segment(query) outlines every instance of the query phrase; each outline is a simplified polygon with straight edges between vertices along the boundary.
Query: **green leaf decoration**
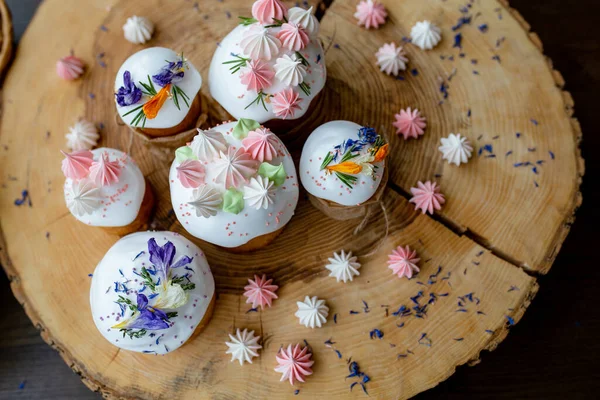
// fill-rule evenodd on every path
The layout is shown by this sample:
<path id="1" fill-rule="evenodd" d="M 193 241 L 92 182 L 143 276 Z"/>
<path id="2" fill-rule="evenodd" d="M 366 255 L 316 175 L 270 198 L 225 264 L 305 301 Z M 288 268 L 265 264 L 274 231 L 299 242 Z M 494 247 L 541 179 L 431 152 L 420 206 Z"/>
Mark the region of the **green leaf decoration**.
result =
<path id="1" fill-rule="evenodd" d="M 188 146 L 184 146 L 179 148 L 175 151 L 175 156 L 177 161 L 181 163 L 182 162 L 189 159 L 193 159 L 196 160 L 197 158 L 193 153 L 192 149 Z"/>
<path id="2" fill-rule="evenodd" d="M 244 208 L 244 204 L 243 193 L 239 191 L 234 188 L 230 188 L 224 193 L 223 198 L 223 211 L 234 214 L 239 214 Z"/>
<path id="3" fill-rule="evenodd" d="M 281 186 L 285 181 L 287 175 L 282 162 L 277 166 L 264 162 L 260 166 L 258 172 L 260 176 L 268 178 L 271 181 L 277 186 Z"/>
<path id="4" fill-rule="evenodd" d="M 234 127 L 233 131 L 233 135 L 236 139 L 241 140 L 245 138 L 249 132 L 260 128 L 260 124 L 254 120 L 251 119 L 241 118 Z"/>

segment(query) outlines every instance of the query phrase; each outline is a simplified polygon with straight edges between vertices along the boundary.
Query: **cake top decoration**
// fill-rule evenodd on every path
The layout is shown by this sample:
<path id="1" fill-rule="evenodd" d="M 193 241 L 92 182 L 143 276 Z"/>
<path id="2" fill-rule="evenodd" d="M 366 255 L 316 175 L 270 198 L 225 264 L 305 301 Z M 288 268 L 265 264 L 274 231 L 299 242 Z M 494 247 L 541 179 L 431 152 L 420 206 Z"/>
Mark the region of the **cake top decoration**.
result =
<path id="1" fill-rule="evenodd" d="M 310 297 L 306 296 L 304 302 L 297 302 L 298 309 L 294 316 L 298 317 L 300 324 L 310 328 L 320 328 L 322 324 L 326 323 L 329 309 L 325 304 L 325 300 L 318 299 L 316 296 Z"/>
<path id="2" fill-rule="evenodd" d="M 169 49 L 158 47 L 144 49 L 130 56 L 123 64 L 117 73 L 114 90 L 117 109 L 124 122 L 133 127 L 160 129 L 173 127 L 182 122 L 190 110 L 191 105 L 202 85 L 202 79 L 199 73 L 182 53 L 176 53 Z"/>
<path id="3" fill-rule="evenodd" d="M 376 53 L 377 63 L 380 67 L 380 70 L 388 75 L 392 75 L 397 76 L 401 70 L 404 71 L 408 62 L 408 59 L 402 46 L 397 47 L 395 43 L 384 44 Z"/>
<path id="4" fill-rule="evenodd" d="M 60 152 L 66 157 L 62 162 L 62 171 L 65 177 L 75 180 L 79 180 L 84 178 L 89 174 L 91 165 L 93 164 L 93 153 L 88 150 L 81 150 L 70 153 Z"/>
<path id="5" fill-rule="evenodd" d="M 434 24 L 429 21 L 425 20 L 426 21 L 417 22 L 413 27 L 411 31 L 411 37 L 412 43 L 424 50 L 428 50 L 432 49 L 440 42 L 441 38 L 441 29 Z"/>
<path id="6" fill-rule="evenodd" d="M 395 115 L 396 120 L 392 125 L 397 128 L 397 134 L 403 135 L 404 139 L 415 138 L 416 140 L 419 136 L 424 134 L 424 130 L 426 127 L 426 120 L 417 109 L 412 110 L 409 106 L 406 110 L 401 110 L 400 113 Z"/>
<path id="7" fill-rule="evenodd" d="M 288 380 L 292 386 L 296 381 L 303 382 L 305 377 L 312 374 L 311 366 L 315 363 L 311 360 L 312 356 L 308 346 L 302 348 L 300 344 L 296 344 L 292 349 L 291 343 L 287 348 L 283 347 L 281 348 L 276 356 L 276 358 L 278 365 L 275 369 L 276 372 L 282 373 L 281 381 Z"/>
<path id="8" fill-rule="evenodd" d="M 326 77 L 326 69 L 324 61 L 324 52 L 318 39 L 319 23 L 309 10 L 296 7 L 289 10 L 278 0 L 260 0 L 253 3 L 253 17 L 240 17 L 240 25 L 222 40 L 214 55 L 209 72 L 210 93 L 235 119 L 251 118 L 262 124 L 272 119 L 298 119 L 307 111 L 311 101 L 323 88 Z"/>
<path id="9" fill-rule="evenodd" d="M 85 63 L 81 60 L 72 54 L 57 61 L 56 66 L 56 72 L 59 77 L 65 80 L 74 80 L 80 77 L 84 73 Z"/>
<path id="10" fill-rule="evenodd" d="M 112 343 L 119 347 L 149 354 L 165 354 L 181 346 L 194 332 L 205 316 L 214 297 L 214 282 L 211 271 L 201 250 L 183 236 L 170 232 L 148 232 L 133 233 L 117 241 L 100 262 L 93 273 L 90 297 L 93 319 L 100 332 Z"/>
<path id="11" fill-rule="evenodd" d="M 129 17 L 123 26 L 124 36 L 126 40 L 134 44 L 143 44 L 150 40 L 154 31 L 154 25 L 148 18 L 136 16 Z"/>
<path id="12" fill-rule="evenodd" d="M 71 199 L 67 201 L 67 206 L 72 213 L 78 217 L 82 217 L 87 214 L 91 214 L 100 208 L 102 201 L 100 189 L 95 186 L 91 181 L 80 180 L 73 183 Z"/>
<path id="13" fill-rule="evenodd" d="M 376 0 L 362 0 L 357 6 L 354 16 L 358 21 L 358 26 L 363 26 L 367 29 L 373 28 L 377 29 L 381 25 L 385 23 L 388 14 L 383 4 L 382 4 Z"/>
<path id="14" fill-rule="evenodd" d="M 272 279 L 267 279 L 265 274 L 261 277 L 255 275 L 254 280 L 248 279 L 248 285 L 243 289 L 245 290 L 244 295 L 247 299 L 246 303 L 251 303 L 253 308 L 257 308 L 259 305 L 263 310 L 266 306 L 271 307 L 273 300 L 279 298 L 275 293 L 279 287 L 272 284 Z"/>
<path id="15" fill-rule="evenodd" d="M 108 153 L 103 153 L 100 157 L 98 161 L 93 161 L 89 169 L 90 179 L 95 183 L 97 187 L 107 186 L 118 183 L 121 170 L 121 168 L 118 161 L 110 161 Z"/>
<path id="16" fill-rule="evenodd" d="M 249 331 L 245 329 L 242 331 L 238 328 L 235 336 L 229 334 L 231 342 L 226 342 L 228 349 L 225 354 L 232 354 L 231 362 L 237 360 L 241 366 L 246 362 L 253 364 L 252 363 L 252 358 L 259 356 L 257 351 L 263 347 L 257 342 L 260 340 L 260 336 L 254 336 L 254 331 Z"/>
<path id="17" fill-rule="evenodd" d="M 400 278 L 405 277 L 409 279 L 412 278 L 413 274 L 419 272 L 419 269 L 416 264 L 421 260 L 417 256 L 417 252 L 413 250 L 412 251 L 408 245 L 404 248 L 401 246 L 397 246 L 388 257 L 389 258 L 388 263 L 390 269 Z"/>
<path id="18" fill-rule="evenodd" d="M 204 168 L 201 163 L 197 160 L 187 159 L 180 164 L 177 168 L 177 176 L 180 181 L 184 187 L 189 188 L 196 188 L 205 183 L 204 179 L 205 175 Z"/>
<path id="19" fill-rule="evenodd" d="M 413 196 L 409 201 L 415 204 L 415 209 L 420 209 L 424 215 L 427 212 L 432 215 L 435 210 L 441 210 L 441 205 L 445 203 L 444 195 L 440 193 L 440 189 L 437 183 L 428 181 L 424 183 L 419 181 L 416 188 L 414 187 L 410 189 Z"/>
<path id="20" fill-rule="evenodd" d="M 450 133 L 447 138 L 441 138 L 441 146 L 437 148 L 443 155 L 443 159 L 447 160 L 449 164 L 454 164 L 458 166 L 462 163 L 467 163 L 469 159 L 472 155 L 473 147 L 466 137 L 461 137 L 461 134 L 456 134 Z"/>
<path id="21" fill-rule="evenodd" d="M 345 283 L 348 281 L 352 281 L 354 277 L 360 275 L 358 270 L 362 265 L 357 261 L 357 257 L 352 255 L 352 251 L 347 253 L 343 250 L 339 253 L 334 253 L 333 258 L 328 258 L 329 263 L 325 267 L 331 272 L 329 276 L 331 277 L 335 277 L 338 282 L 342 281 Z"/>
<path id="22" fill-rule="evenodd" d="M 100 136 L 98 133 L 96 128 L 93 123 L 83 119 L 76 122 L 73 126 L 69 128 L 69 132 L 65 136 L 67 140 L 67 147 L 74 151 L 83 150 L 89 150 L 96 146 Z"/>

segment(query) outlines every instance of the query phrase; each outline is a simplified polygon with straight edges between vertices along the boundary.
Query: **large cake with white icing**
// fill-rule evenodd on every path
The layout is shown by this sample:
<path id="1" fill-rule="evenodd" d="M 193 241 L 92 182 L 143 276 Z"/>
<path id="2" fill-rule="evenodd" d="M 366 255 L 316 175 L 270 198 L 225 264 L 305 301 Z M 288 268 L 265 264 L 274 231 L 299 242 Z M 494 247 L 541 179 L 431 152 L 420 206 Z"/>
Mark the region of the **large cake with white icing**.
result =
<path id="1" fill-rule="evenodd" d="M 64 154 L 65 158 L 62 163 L 62 169 L 66 179 L 64 186 L 64 195 L 67 206 L 72 215 L 80 221 L 88 225 L 102 227 L 121 235 L 133 232 L 141 228 L 148 221 L 154 202 L 152 191 L 134 160 L 126 154 L 116 149 L 99 148 L 92 150 L 82 150 Z"/>
<path id="2" fill-rule="evenodd" d="M 295 167 L 289 152 L 278 137 L 255 121 L 243 119 L 237 122 L 225 123 L 206 131 L 198 130 L 198 134 L 189 145 L 178 149 L 169 176 L 173 209 L 182 226 L 193 236 L 223 247 L 246 251 L 262 247 L 272 241 L 293 216 L 297 204 L 299 191 Z"/>
<path id="3" fill-rule="evenodd" d="M 193 128 L 201 112 L 200 90 L 202 85 L 201 75 L 185 56 L 167 48 L 153 47 L 139 51 L 128 58 L 122 65 L 117 74 L 114 85 L 116 106 L 119 114 L 124 123 L 153 137 L 168 136 Z"/>
<path id="4" fill-rule="evenodd" d="M 350 121 L 334 121 L 323 124 L 313 131 L 305 143 L 301 156 L 299 169 L 302 184 L 312 197 L 323 200 L 328 204 L 346 207 L 357 207 L 373 198 L 386 176 L 385 171 L 385 159 L 387 155 L 389 146 L 383 137 L 376 132 L 373 128 L 365 127 Z"/>
<path id="5" fill-rule="evenodd" d="M 214 306 L 215 284 L 210 268 L 202 251 L 194 244 L 182 236 L 171 232 L 139 232 L 124 237 L 111 247 L 94 271 L 91 284 L 90 299 L 93 320 L 101 334 L 111 343 L 123 349 L 150 354 L 163 354 L 176 350 L 208 323 Z"/>
<path id="6" fill-rule="evenodd" d="M 324 87 L 326 79 L 326 69 L 323 49 L 318 38 L 319 30 L 319 23 L 312 13 L 312 7 L 308 10 L 297 7 L 289 9 L 278 0 L 257 0 L 252 7 L 252 17 L 245 18 L 240 17 L 242 22 L 219 43 L 211 63 L 208 82 L 211 95 L 235 119 L 247 118 L 255 120 L 262 124 L 272 120 L 296 120 L 304 116 L 309 109 L 311 103 Z"/>

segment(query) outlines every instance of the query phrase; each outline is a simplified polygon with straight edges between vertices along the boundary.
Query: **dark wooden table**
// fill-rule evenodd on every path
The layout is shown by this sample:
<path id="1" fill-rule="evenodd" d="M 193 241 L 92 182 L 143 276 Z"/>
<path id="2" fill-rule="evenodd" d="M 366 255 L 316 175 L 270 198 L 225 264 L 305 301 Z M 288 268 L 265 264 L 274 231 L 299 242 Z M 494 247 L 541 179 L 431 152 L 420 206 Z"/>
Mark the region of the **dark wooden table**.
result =
<path id="1" fill-rule="evenodd" d="M 584 203 L 577 215 L 577 219 L 550 273 L 539 279 L 541 289 L 521 322 L 514 327 L 506 340 L 494 352 L 482 354 L 482 362 L 475 367 L 460 367 L 452 377 L 435 388 L 418 396 L 419 399 L 448 398 L 508 398 L 572 399 L 599 398 L 600 392 L 600 309 L 596 301 L 600 296 L 600 263 L 597 250 L 600 221 L 600 189 L 595 186 L 600 170 L 600 158 L 593 152 L 600 148 L 600 135 L 593 119 L 599 115 L 600 73 L 600 31 L 597 26 L 600 15 L 600 0 L 565 1 L 561 0 L 512 0 L 511 5 L 521 13 L 543 40 L 547 54 L 564 77 L 576 103 L 576 116 L 582 124 L 584 135 L 583 151 L 587 171 L 583 186 Z M 63 361 L 58 354 L 43 342 L 12 294 L 5 273 L 0 273 L 0 399 L 98 399 L 99 395 L 89 391 Z M 21 37 L 40 0 L 7 0 L 12 12 L 16 39 Z"/>

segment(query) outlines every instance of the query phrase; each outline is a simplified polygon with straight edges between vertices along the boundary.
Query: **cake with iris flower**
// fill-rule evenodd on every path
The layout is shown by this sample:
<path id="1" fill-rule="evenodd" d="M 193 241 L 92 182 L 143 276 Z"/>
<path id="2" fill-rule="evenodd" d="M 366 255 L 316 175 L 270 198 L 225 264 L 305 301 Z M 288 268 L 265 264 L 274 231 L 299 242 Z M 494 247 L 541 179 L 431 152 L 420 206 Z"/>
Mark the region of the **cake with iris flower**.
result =
<path id="1" fill-rule="evenodd" d="M 258 0 L 253 4 L 251 17 L 240 17 L 240 24 L 221 41 L 213 57 L 209 72 L 209 88 L 212 96 L 234 119 L 249 118 L 273 128 L 287 126 L 284 121 L 296 123 L 306 114 L 325 85 L 326 77 L 326 69 L 323 49 L 318 38 L 319 24 L 312 12 L 312 7 L 307 10 L 298 7 L 288 8 L 279 0 Z"/>
<path id="2" fill-rule="evenodd" d="M 370 204 L 378 202 L 387 181 L 387 175 L 385 161 L 390 147 L 384 137 L 371 128 L 348 121 L 333 121 L 323 124 L 310 134 L 303 148 L 299 168 L 302 184 L 308 192 L 310 201 L 328 216 L 335 219 L 350 219 L 364 216 Z"/>
<path id="3" fill-rule="evenodd" d="M 128 58 L 122 65 L 117 74 L 114 87 L 116 107 L 122 121 L 133 129 L 138 130 L 151 137 L 160 137 L 171 136 L 193 128 L 201 114 L 201 102 L 200 91 L 202 84 L 202 78 L 196 69 L 183 54 L 179 54 L 170 49 L 159 47 L 153 47 L 139 51 Z"/>
<path id="4" fill-rule="evenodd" d="M 101 227 L 119 235 L 124 235 L 139 230 L 147 223 L 154 204 L 154 196 L 150 186 L 146 181 L 138 166 L 128 155 L 116 149 L 100 148 L 92 150 L 80 150 L 69 153 L 63 153 L 62 170 L 66 178 L 64 186 L 64 195 L 67 206 L 72 215 L 80 221 L 88 225 Z"/>
<path id="5" fill-rule="evenodd" d="M 178 220 L 191 235 L 216 245 L 236 251 L 251 251 L 266 246 L 280 233 L 293 216 L 297 204 L 299 190 L 294 163 L 286 147 L 276 135 L 254 120 L 243 119 L 236 122 L 228 122 L 208 130 L 198 129 L 198 133 L 188 145 L 177 149 L 169 176 L 172 205 Z"/>
<path id="6" fill-rule="evenodd" d="M 93 320 L 100 333 L 112 344 L 123 349 L 150 354 L 164 354 L 174 351 L 196 335 L 205 327 L 211 318 L 215 302 L 215 285 L 212 273 L 203 252 L 194 244 L 182 236 L 171 232 L 138 232 L 122 238 L 110 248 L 93 273 L 90 292 L 90 301 Z"/>

